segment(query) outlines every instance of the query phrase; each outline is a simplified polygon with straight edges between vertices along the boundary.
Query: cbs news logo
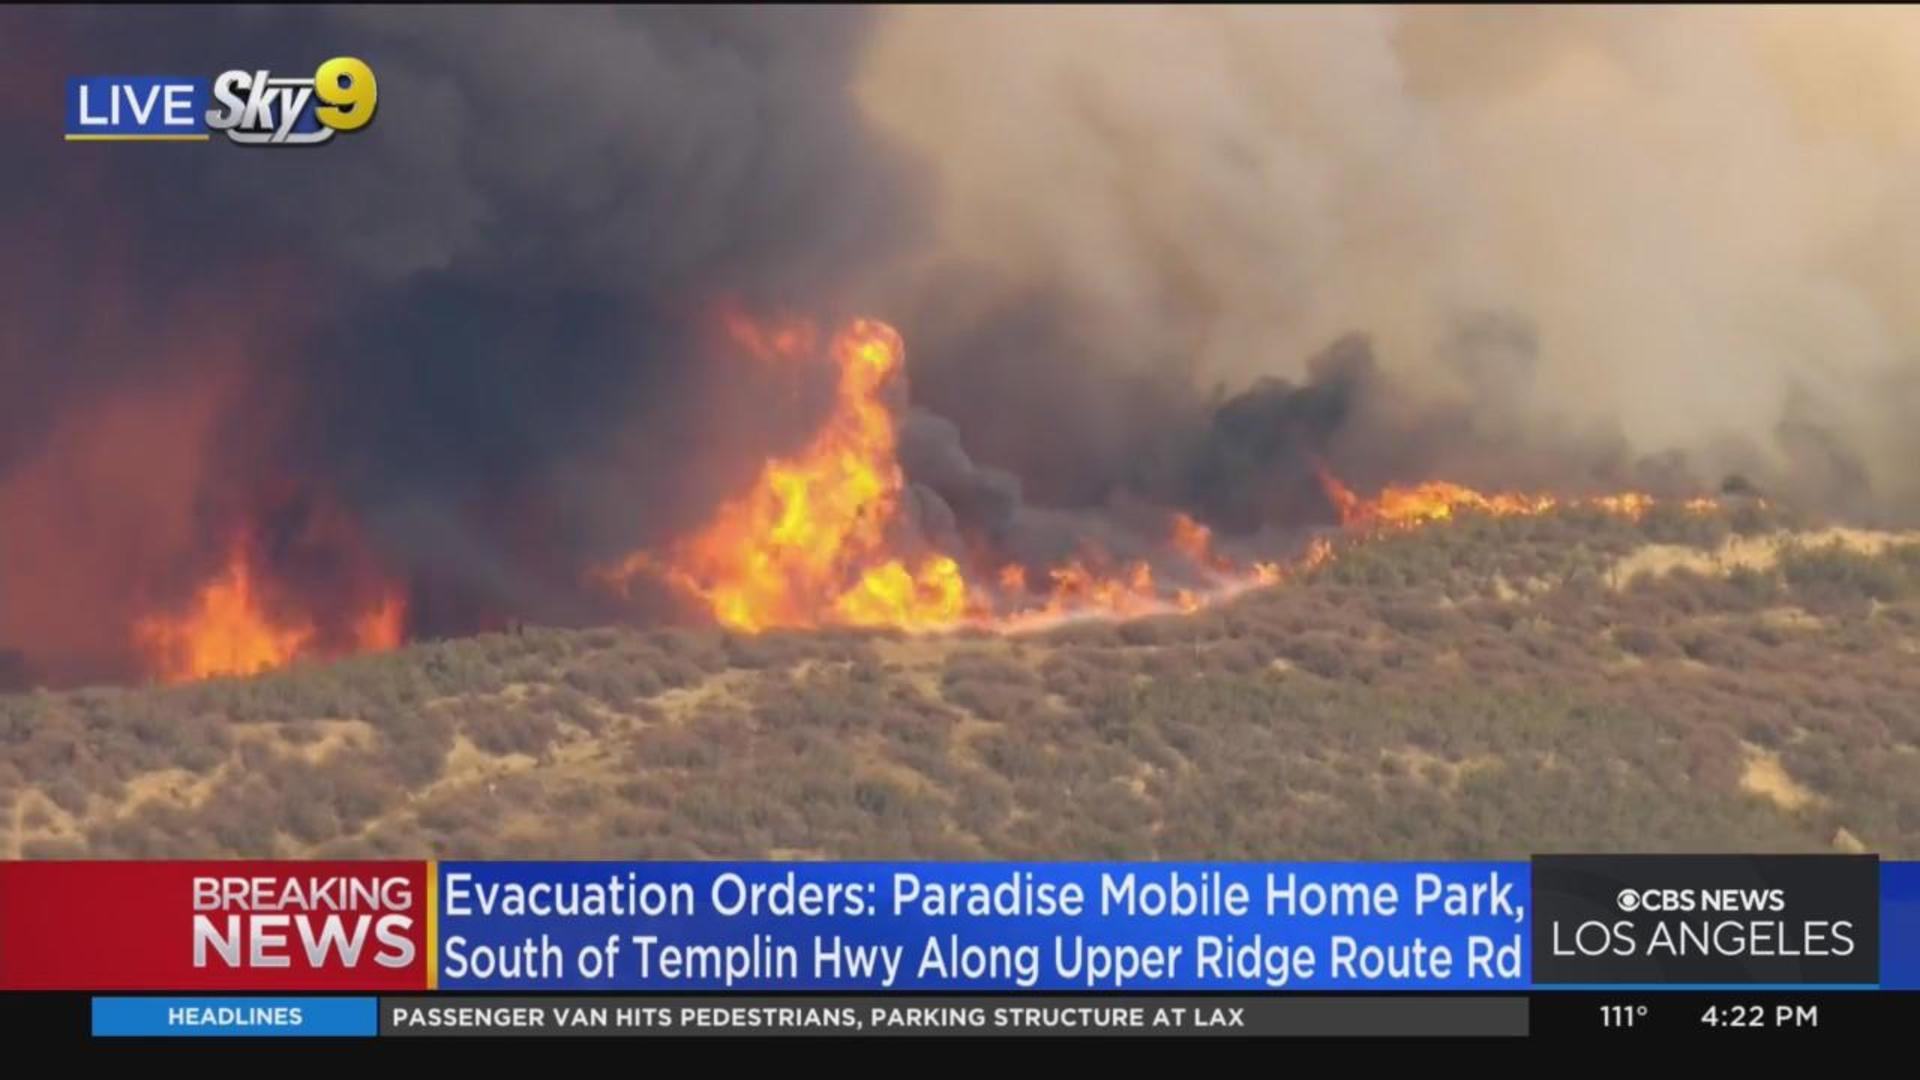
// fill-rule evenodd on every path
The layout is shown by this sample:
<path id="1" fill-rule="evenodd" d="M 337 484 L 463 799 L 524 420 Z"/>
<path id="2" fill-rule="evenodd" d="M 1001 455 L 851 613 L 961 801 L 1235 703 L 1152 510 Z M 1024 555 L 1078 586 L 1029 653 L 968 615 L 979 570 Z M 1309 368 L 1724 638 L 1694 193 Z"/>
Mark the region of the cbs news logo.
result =
<path id="1" fill-rule="evenodd" d="M 68 79 L 66 139 L 70 141 L 208 141 L 213 132 L 223 132 L 232 143 L 248 146 L 316 146 L 330 141 L 336 133 L 362 130 L 373 120 L 378 104 L 378 84 L 370 65 L 355 57 L 337 57 L 320 64 L 311 77 L 278 77 L 265 69 L 227 71 L 211 81 L 188 77 L 142 76 L 78 76 Z"/>

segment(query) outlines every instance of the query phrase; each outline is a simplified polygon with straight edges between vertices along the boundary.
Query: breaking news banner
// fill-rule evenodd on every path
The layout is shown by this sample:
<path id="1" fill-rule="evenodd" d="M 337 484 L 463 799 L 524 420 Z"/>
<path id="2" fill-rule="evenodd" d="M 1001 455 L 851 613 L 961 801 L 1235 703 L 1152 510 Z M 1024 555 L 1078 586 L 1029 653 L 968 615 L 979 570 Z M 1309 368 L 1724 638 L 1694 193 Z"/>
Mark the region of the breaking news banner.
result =
<path id="1" fill-rule="evenodd" d="M 17 1016 L 43 1014 L 38 1030 L 106 1041 L 153 1038 L 351 1038 L 745 1036 L 1378 1036 L 1510 1038 L 1546 1034 L 1867 1031 L 1920 984 L 1920 863 L 1883 863 L 1871 856 L 1563 855 L 1522 862 L 1390 863 L 476 862 L 0 862 L 0 984 Z"/>

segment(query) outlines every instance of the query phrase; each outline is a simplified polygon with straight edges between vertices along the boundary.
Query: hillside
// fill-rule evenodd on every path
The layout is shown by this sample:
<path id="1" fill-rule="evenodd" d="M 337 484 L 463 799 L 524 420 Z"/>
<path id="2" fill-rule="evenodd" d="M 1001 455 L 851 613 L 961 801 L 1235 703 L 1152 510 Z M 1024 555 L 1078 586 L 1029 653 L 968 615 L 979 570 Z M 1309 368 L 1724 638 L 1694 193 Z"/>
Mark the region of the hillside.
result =
<path id="1" fill-rule="evenodd" d="M 1358 858 L 1501 856 L 1570 849 L 1868 850 L 1920 858 L 1920 536 L 1808 528 L 1753 505 L 1709 515 L 1654 512 L 1637 521 L 1576 510 L 1518 518 L 1475 517 L 1350 546 L 1307 579 L 1257 591 L 1195 615 L 1072 625 L 1024 636 L 540 629 L 437 643 L 265 676 L 167 688 L 0 695 L 0 854 L 8 857 L 367 856 L 517 857 Z"/>

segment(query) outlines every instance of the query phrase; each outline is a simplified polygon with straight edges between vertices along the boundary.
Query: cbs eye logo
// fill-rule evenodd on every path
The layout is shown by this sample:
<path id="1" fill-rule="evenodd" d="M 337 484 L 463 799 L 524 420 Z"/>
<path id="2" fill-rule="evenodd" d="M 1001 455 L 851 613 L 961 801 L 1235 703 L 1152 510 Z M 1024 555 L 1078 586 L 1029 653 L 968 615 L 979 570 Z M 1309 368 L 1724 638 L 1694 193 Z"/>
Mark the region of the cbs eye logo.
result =
<path id="1" fill-rule="evenodd" d="M 377 81 L 370 66 L 356 57 L 336 57 L 321 64 L 311 78 L 275 78 L 266 70 L 234 70 L 223 73 L 212 83 L 211 94 L 216 106 L 206 112 L 206 124 L 211 130 L 224 131 L 232 142 L 243 145 L 310 146 L 327 143 L 337 132 L 353 132 L 365 127 L 373 119 L 378 101 Z"/>

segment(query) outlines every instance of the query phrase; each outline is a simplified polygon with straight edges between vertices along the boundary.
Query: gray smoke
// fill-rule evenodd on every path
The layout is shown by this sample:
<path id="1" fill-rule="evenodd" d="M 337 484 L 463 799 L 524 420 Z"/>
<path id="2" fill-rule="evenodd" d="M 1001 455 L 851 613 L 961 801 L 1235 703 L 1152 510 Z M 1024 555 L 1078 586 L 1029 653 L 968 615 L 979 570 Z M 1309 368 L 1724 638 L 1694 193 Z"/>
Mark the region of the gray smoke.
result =
<path id="1" fill-rule="evenodd" d="M 1920 370 L 1920 205 L 1911 196 L 1920 142 L 1920 15 L 1898 9 L 1182 8 L 914 9 L 888 17 L 862 63 L 861 97 L 874 121 L 932 166 L 939 233 L 903 303 L 944 305 L 961 279 L 971 307 L 1045 330 L 1038 352 L 1067 352 L 1115 373 L 1104 390 L 1059 401 L 1047 359 L 1034 358 L 1036 391 L 1018 417 L 1001 381 L 989 406 L 964 393 L 964 377 L 921 373 L 935 406 L 975 431 L 974 415 L 993 413 L 974 445 L 999 464 L 1022 454 L 1020 430 L 1113 412 L 1125 420 L 1128 388 L 1148 371 L 1240 388 L 1267 374 L 1299 378 L 1304 359 L 1348 331 L 1365 331 L 1394 382 L 1464 412 L 1478 439 L 1421 449 L 1422 473 L 1475 467 L 1490 436 L 1511 463 L 1568 459 L 1558 437 L 1569 423 L 1606 455 L 1683 462 L 1706 485 L 1734 469 L 1767 475 L 1782 496 L 1833 512 L 1920 520 L 1913 385 Z M 1111 462 L 1087 435 L 1064 456 Z M 977 355 L 936 351 L 927 361 L 977 368 Z M 1025 297 L 1051 296 L 1046 318 L 1019 313 Z M 1490 311 L 1510 328 L 1490 337 L 1475 325 Z M 1616 472 L 1622 464 L 1608 456 L 1585 471 Z"/>

